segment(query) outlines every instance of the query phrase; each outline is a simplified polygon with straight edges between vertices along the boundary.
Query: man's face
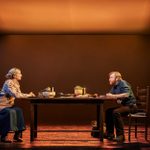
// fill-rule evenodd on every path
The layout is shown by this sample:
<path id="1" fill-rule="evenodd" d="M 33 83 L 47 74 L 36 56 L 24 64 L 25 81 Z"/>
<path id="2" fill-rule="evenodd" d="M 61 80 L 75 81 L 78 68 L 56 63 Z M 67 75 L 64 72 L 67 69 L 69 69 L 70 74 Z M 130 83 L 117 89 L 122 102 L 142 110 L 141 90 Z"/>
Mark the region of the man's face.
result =
<path id="1" fill-rule="evenodd" d="M 115 73 L 112 73 L 109 77 L 109 84 L 111 85 L 115 85 L 115 84 L 117 81 Z"/>

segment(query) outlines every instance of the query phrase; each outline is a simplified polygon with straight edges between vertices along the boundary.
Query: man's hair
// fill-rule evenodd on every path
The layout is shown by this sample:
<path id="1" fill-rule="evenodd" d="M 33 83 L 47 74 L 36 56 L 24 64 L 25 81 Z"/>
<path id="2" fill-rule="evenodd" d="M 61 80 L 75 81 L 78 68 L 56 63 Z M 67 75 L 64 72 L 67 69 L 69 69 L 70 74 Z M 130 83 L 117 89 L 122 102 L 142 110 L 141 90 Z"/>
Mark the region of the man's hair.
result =
<path id="1" fill-rule="evenodd" d="M 113 71 L 109 73 L 109 77 L 111 74 L 115 74 L 116 78 L 118 78 L 120 81 L 122 78 L 122 76 L 120 72 L 116 71 Z"/>

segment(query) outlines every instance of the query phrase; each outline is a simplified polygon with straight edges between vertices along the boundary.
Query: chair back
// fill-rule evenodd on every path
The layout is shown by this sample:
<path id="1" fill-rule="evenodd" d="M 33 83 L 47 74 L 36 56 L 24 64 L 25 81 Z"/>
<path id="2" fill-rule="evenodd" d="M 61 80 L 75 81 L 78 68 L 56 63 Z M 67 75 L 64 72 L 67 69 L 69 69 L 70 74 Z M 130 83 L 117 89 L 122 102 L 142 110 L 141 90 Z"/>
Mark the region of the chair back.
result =
<path id="1" fill-rule="evenodd" d="M 150 97 L 150 87 L 148 86 L 145 88 L 143 88 L 137 87 L 137 91 L 136 94 L 137 100 L 138 112 L 145 112 L 146 114 L 146 115 L 150 116 L 150 106 L 148 105 L 150 105 L 149 101 Z"/>

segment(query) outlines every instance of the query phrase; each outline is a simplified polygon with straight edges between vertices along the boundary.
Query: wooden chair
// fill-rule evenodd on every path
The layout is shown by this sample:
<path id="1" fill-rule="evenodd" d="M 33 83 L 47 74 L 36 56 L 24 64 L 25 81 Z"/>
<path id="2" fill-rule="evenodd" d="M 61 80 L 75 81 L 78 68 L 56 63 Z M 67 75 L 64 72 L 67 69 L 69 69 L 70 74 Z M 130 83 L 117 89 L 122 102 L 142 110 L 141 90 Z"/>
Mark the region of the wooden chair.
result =
<path id="1" fill-rule="evenodd" d="M 146 88 L 141 88 L 137 87 L 136 98 L 137 96 L 137 105 L 138 109 L 137 113 L 132 114 L 131 112 L 128 116 L 129 122 L 128 135 L 128 139 L 130 142 L 131 129 L 131 125 L 133 125 L 133 121 L 134 121 L 134 125 L 135 129 L 134 130 L 135 134 L 135 138 L 137 138 L 137 132 L 141 132 L 139 131 L 137 131 L 137 127 L 142 123 L 144 123 L 145 126 L 145 140 L 147 140 L 148 126 L 149 117 L 150 115 L 149 116 L 150 110 L 149 112 L 150 108 L 149 98 L 150 96 L 150 89 L 148 85 Z M 143 121 L 144 119 L 144 122 Z"/>
<path id="2" fill-rule="evenodd" d="M 15 98 L 14 97 L 11 97 L 9 98 L 9 101 L 8 98 L 5 97 L 5 96 L 1 97 L 0 105 L 3 105 L 4 104 L 5 105 L 6 104 L 14 105 Z M 14 131 L 9 131 L 8 133 L 14 133 Z M 22 139 L 22 132 L 20 136 L 21 136 Z M 1 136 L 1 132 L 0 132 L 0 136 Z M 8 101 L 8 102 L 7 101 Z"/>

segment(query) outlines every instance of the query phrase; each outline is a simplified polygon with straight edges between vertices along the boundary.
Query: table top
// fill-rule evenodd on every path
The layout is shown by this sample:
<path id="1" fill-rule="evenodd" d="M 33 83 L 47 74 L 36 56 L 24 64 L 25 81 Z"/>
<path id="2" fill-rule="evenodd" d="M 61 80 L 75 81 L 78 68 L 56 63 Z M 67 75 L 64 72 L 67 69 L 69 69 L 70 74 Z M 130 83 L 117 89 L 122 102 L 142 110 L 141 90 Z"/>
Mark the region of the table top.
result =
<path id="1" fill-rule="evenodd" d="M 67 97 L 64 96 L 58 97 L 42 98 L 38 97 L 24 98 L 18 98 L 18 100 L 26 100 L 30 102 L 30 103 L 34 103 L 38 104 L 39 103 L 44 103 L 42 104 L 47 103 L 92 103 L 90 104 L 94 103 L 92 104 L 96 103 L 99 104 L 97 103 L 102 103 L 106 100 L 117 100 L 115 99 L 111 99 L 113 98 L 103 95 L 96 97 L 86 97 L 82 96 L 76 97 L 71 96 Z"/>

